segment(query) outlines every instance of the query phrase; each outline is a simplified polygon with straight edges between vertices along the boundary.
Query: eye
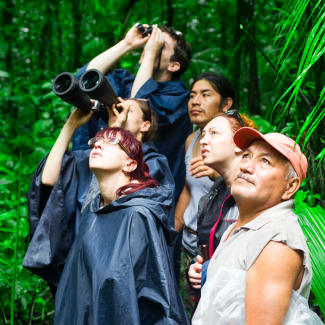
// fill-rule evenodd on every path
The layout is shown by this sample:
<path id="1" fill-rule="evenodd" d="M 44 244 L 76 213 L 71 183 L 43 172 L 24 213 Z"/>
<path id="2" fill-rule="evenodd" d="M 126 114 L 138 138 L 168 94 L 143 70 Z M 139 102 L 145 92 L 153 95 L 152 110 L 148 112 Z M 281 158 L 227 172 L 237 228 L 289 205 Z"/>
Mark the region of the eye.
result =
<path id="1" fill-rule="evenodd" d="M 270 161 L 268 159 L 264 158 L 261 159 L 263 164 L 268 165 L 270 165 Z"/>
<path id="2" fill-rule="evenodd" d="M 194 98 L 194 94 L 190 94 L 190 99 L 193 99 Z"/>
<path id="3" fill-rule="evenodd" d="M 211 95 L 207 93 L 203 93 L 202 97 L 209 97 Z"/>
<path id="4" fill-rule="evenodd" d="M 243 153 L 242 157 L 243 161 L 245 159 L 249 159 L 249 153 L 245 152 L 247 153 Z"/>

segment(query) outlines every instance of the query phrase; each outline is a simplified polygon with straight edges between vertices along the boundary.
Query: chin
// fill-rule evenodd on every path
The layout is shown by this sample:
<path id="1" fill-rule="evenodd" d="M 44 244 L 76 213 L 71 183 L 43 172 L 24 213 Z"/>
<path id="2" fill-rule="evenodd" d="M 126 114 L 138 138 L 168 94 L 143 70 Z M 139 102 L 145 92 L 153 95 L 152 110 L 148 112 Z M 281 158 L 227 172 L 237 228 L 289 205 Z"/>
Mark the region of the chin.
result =
<path id="1" fill-rule="evenodd" d="M 249 197 L 255 197 L 256 195 L 255 190 L 255 186 L 254 189 L 252 188 L 253 184 L 246 182 L 238 182 L 238 180 L 234 180 L 231 186 L 231 192 L 234 197 L 244 197 L 242 198 Z"/>

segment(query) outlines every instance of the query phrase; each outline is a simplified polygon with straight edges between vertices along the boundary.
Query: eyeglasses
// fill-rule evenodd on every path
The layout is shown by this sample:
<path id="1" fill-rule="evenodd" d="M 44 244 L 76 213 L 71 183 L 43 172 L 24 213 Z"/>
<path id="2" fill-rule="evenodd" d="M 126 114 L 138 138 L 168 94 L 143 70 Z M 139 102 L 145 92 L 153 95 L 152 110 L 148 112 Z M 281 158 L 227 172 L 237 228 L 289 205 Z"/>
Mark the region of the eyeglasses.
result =
<path id="1" fill-rule="evenodd" d="M 126 148 L 121 142 L 119 138 L 116 136 L 111 136 L 111 135 L 108 137 L 98 136 L 92 137 L 94 138 L 89 139 L 88 144 L 90 148 L 94 148 L 95 147 L 95 143 L 105 143 L 114 144 L 118 144 L 123 151 L 130 157 L 130 153 Z"/>
<path id="2" fill-rule="evenodd" d="M 246 126 L 245 125 L 240 115 L 238 110 L 234 109 L 230 109 L 223 113 L 226 115 L 236 118 L 236 119 L 239 123 L 241 126 L 242 127 Z"/>

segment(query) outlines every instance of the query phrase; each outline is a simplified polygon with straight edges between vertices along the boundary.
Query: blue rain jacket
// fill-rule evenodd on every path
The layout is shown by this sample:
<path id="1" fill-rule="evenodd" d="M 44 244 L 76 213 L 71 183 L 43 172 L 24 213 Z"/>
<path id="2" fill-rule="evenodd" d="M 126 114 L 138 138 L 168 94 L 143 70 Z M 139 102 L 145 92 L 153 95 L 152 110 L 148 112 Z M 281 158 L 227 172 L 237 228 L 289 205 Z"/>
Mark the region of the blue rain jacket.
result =
<path id="1" fill-rule="evenodd" d="M 82 166 L 86 160 L 77 159 L 73 153 L 67 152 L 64 157 L 60 176 L 57 183 L 50 191 L 39 184 L 44 161 L 38 167 L 29 192 L 29 202 L 32 239 L 24 260 L 23 265 L 58 287 L 56 295 L 55 324 L 189 324 L 176 284 L 172 267 L 168 255 L 166 241 L 175 237 L 175 231 L 168 226 L 167 217 L 172 201 L 173 186 L 168 185 L 141 190 L 121 198 L 102 208 L 99 207 L 100 194 L 83 210 L 78 231 L 74 231 L 73 226 L 79 193 L 78 180 L 92 179 L 92 172 L 86 173 Z M 78 174 L 83 169 L 83 176 Z"/>

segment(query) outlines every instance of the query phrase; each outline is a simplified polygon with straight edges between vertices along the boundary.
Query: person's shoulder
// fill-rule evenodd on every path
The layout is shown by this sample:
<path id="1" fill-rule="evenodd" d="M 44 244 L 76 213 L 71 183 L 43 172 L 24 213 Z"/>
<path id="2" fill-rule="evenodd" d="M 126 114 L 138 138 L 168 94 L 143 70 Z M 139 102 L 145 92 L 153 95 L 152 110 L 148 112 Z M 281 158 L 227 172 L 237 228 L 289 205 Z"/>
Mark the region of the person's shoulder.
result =
<path id="1" fill-rule="evenodd" d="M 193 140 L 195 135 L 197 131 L 195 131 L 191 133 L 187 138 L 185 144 L 185 150 L 187 151 L 188 148 Z"/>

